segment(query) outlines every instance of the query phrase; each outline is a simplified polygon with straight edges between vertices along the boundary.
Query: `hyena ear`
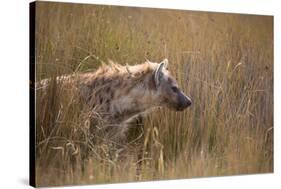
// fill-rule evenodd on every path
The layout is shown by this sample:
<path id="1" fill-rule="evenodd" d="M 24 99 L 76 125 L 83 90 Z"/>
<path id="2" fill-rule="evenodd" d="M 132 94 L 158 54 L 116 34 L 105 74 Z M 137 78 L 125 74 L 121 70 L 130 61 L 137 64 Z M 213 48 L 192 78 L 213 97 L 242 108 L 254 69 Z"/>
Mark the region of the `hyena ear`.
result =
<path id="1" fill-rule="evenodd" d="M 164 63 L 164 68 L 167 68 L 168 66 L 168 59 L 166 58 L 159 64 Z"/>
<path id="2" fill-rule="evenodd" d="M 154 79 L 156 87 L 158 87 L 160 84 L 160 82 L 163 77 L 163 73 L 162 71 L 165 66 L 165 62 L 162 61 L 158 66 L 156 69 L 156 71 L 154 73 Z"/>

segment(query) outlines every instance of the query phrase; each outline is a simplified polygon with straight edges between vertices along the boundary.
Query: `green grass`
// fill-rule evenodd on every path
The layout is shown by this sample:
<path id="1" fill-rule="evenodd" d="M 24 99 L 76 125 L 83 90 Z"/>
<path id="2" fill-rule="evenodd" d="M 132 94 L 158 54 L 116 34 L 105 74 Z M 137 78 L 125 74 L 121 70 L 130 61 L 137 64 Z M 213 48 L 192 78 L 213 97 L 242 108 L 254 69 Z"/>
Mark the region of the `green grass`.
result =
<path id="1" fill-rule="evenodd" d="M 143 127 L 133 126 L 129 133 L 129 142 L 120 149 L 114 143 L 104 140 L 102 132 L 91 132 L 87 121 L 88 111 L 81 106 L 70 89 L 65 89 L 53 83 L 47 92 L 47 97 L 38 92 L 36 96 L 36 151 L 37 157 L 36 161 L 37 185 L 44 186 L 50 185 L 81 184 L 134 181 L 145 180 L 185 178 L 273 172 L 273 18 L 269 16 L 261 16 L 183 11 L 102 6 L 37 2 L 36 23 L 36 79 L 53 78 L 60 75 L 97 70 L 102 61 L 110 59 L 123 64 L 133 64 L 142 63 L 147 59 L 160 62 L 164 57 L 169 59 L 169 69 L 177 79 L 180 86 L 193 100 L 192 106 L 184 112 L 174 112 L 164 108 L 145 118 Z"/>

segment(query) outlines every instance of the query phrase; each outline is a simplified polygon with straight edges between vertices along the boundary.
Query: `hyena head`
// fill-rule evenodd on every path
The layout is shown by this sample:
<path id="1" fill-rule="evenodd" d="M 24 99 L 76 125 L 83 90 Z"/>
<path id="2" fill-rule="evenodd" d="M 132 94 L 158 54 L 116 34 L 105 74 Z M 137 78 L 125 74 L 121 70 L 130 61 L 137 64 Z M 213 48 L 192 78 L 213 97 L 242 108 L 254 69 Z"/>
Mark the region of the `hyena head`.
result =
<path id="1" fill-rule="evenodd" d="M 183 93 L 183 92 L 179 87 L 176 80 L 171 76 L 169 71 L 167 69 L 168 64 L 168 60 L 164 59 L 161 63 L 158 64 L 153 74 L 154 81 L 155 83 L 157 100 L 161 106 L 165 106 L 171 109 L 178 111 L 182 111 L 191 105 L 191 99 Z"/>

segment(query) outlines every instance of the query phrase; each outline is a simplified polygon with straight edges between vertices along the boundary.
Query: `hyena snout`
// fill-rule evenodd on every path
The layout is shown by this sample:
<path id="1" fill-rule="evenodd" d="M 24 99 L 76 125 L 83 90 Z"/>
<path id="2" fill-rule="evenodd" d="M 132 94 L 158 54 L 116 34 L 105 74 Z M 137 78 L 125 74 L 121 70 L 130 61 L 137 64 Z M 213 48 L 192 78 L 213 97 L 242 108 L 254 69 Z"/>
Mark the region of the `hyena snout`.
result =
<path id="1" fill-rule="evenodd" d="M 178 96 L 178 102 L 179 102 L 176 110 L 178 111 L 182 111 L 191 105 L 192 103 L 191 99 L 181 92 Z"/>

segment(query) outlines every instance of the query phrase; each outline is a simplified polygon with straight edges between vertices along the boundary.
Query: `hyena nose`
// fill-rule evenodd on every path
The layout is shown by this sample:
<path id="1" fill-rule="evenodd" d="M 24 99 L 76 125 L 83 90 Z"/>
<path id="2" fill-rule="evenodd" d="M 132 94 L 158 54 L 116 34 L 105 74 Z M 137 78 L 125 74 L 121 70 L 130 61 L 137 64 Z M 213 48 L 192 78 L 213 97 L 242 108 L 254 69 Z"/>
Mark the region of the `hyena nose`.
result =
<path id="1" fill-rule="evenodd" d="M 189 107 L 192 103 L 192 100 L 188 97 L 186 97 L 185 106 L 185 108 Z"/>
<path id="2" fill-rule="evenodd" d="M 179 111 L 181 111 L 185 109 L 191 105 L 192 103 L 191 99 L 183 94 L 182 93 L 180 100 L 180 104 L 178 108 Z"/>

